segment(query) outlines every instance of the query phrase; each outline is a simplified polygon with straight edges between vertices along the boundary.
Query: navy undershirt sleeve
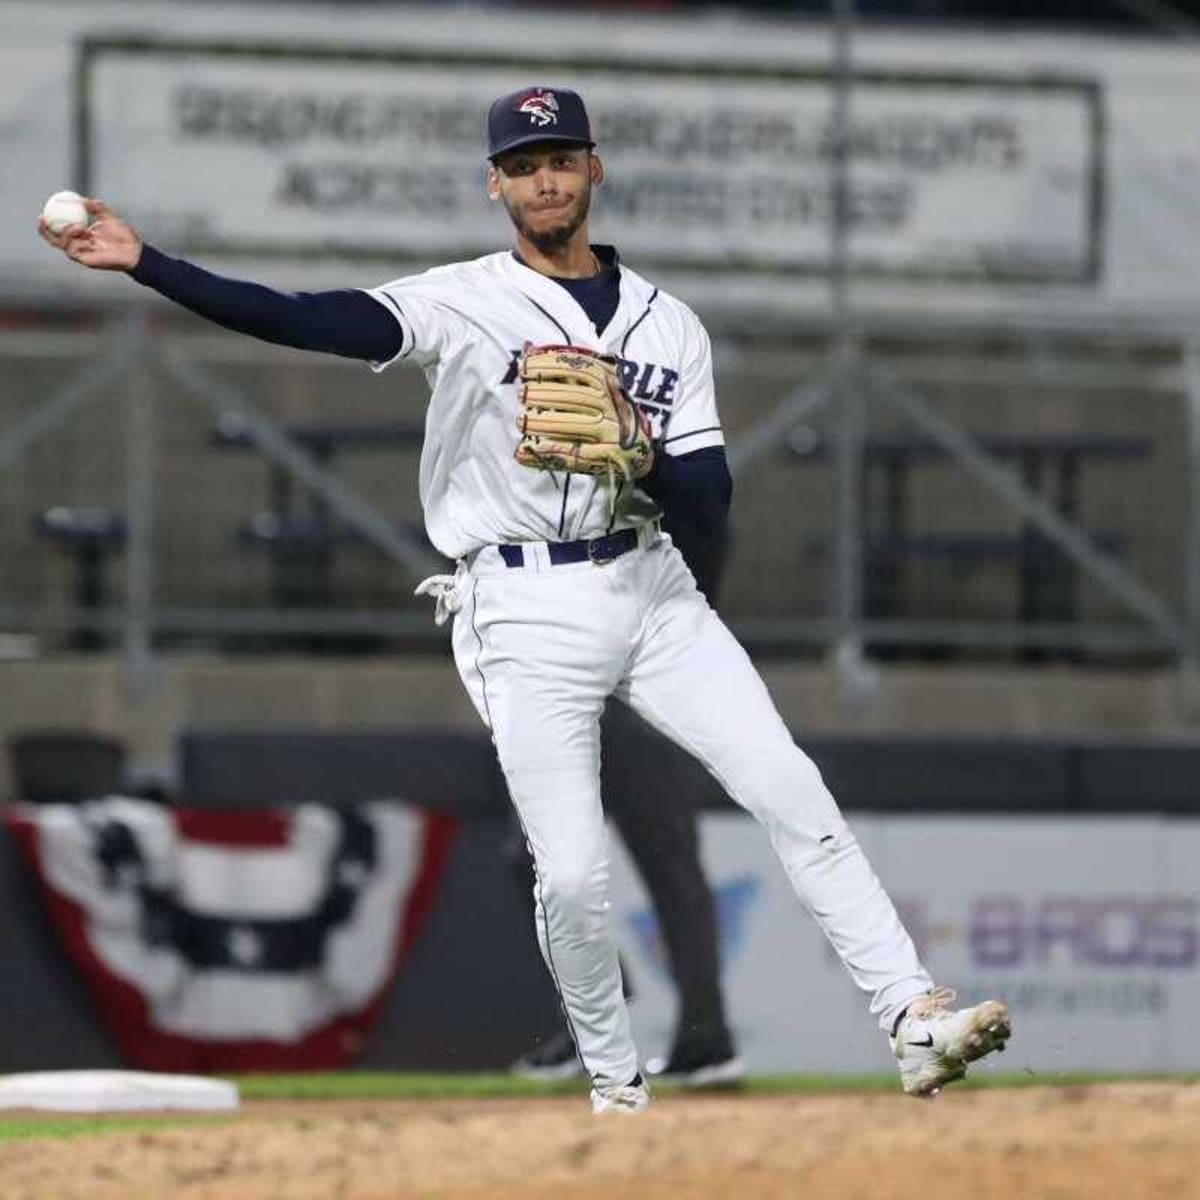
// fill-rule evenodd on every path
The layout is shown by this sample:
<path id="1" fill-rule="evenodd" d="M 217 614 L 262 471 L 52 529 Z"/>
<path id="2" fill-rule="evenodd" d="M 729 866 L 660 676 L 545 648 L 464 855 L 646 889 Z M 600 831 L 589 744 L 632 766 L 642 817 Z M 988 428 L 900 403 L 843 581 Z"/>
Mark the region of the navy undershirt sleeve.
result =
<path id="1" fill-rule="evenodd" d="M 697 450 L 685 455 L 670 456 L 659 447 L 650 473 L 640 481 L 639 486 L 660 504 L 667 519 L 681 519 L 701 530 L 716 531 L 722 526 L 727 516 L 732 496 L 732 483 L 723 446 L 714 446 Z"/>
<path id="2" fill-rule="evenodd" d="M 353 289 L 313 292 L 283 293 L 252 282 L 228 278 L 208 272 L 186 261 L 169 257 L 145 244 L 138 264 L 129 273 L 133 279 L 196 313 L 224 327 L 274 343 L 374 362 L 387 362 L 401 352 L 403 333 L 395 318 L 371 296 Z"/>

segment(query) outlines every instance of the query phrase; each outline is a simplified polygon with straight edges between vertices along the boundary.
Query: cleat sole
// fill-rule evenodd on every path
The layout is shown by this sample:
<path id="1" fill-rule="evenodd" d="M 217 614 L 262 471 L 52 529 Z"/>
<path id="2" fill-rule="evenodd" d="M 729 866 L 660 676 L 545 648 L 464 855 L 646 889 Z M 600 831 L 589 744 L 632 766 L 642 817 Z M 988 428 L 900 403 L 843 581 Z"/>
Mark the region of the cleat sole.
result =
<path id="1" fill-rule="evenodd" d="M 976 1028 L 965 1038 L 961 1060 L 965 1063 L 972 1062 L 994 1051 L 1002 1051 L 1007 1040 L 1011 1035 L 1011 1023 L 1007 1008 L 1003 1003 L 993 1001 L 982 1004 L 976 1022 Z"/>

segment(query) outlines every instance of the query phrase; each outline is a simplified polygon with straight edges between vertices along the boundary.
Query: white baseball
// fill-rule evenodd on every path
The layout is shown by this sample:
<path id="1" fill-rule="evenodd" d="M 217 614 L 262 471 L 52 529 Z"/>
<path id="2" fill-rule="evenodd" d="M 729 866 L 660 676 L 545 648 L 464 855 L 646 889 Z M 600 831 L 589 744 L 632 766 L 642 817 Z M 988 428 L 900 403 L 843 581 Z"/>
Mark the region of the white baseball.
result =
<path id="1" fill-rule="evenodd" d="M 74 191 L 64 190 L 55 193 L 48 198 L 42 210 L 42 214 L 51 233 L 57 234 L 70 225 L 77 224 L 88 225 L 90 219 L 82 197 Z"/>

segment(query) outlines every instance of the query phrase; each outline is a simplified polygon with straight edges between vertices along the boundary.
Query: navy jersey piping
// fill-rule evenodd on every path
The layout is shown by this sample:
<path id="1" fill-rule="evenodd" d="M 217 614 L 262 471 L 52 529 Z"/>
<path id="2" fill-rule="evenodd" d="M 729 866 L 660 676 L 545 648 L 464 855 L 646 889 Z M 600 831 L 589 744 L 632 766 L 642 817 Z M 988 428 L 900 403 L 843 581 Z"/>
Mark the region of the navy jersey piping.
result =
<path id="1" fill-rule="evenodd" d="M 571 476 L 570 472 L 564 472 L 564 483 L 563 488 L 562 503 L 558 525 L 558 536 L 561 538 L 563 534 Z"/>
<path id="2" fill-rule="evenodd" d="M 564 344 L 571 344 L 571 340 L 570 336 L 563 326 L 558 322 L 556 318 L 537 302 L 533 298 L 522 292 L 526 299 L 554 325 L 562 336 Z"/>
<path id="3" fill-rule="evenodd" d="M 678 434 L 673 437 L 663 439 L 662 445 L 675 441 L 709 432 L 720 431 L 720 425 L 716 425 Z"/>
<path id="4" fill-rule="evenodd" d="M 402 349 L 399 357 L 403 359 L 408 357 L 414 347 L 415 340 L 410 327 L 406 321 L 402 308 L 390 295 L 385 292 L 374 293 L 381 297 L 394 309 L 400 323 L 402 334 Z M 408 341 L 408 347 L 403 349 L 403 341 Z"/>
<path id="5" fill-rule="evenodd" d="M 556 318 L 531 297 L 523 292 L 521 294 L 550 321 L 554 324 L 561 334 L 564 344 L 570 345 L 571 341 L 570 336 Z M 558 536 L 562 536 L 566 510 L 567 499 L 570 483 L 570 472 L 564 472 L 563 498 L 558 528 Z"/>
<path id="6" fill-rule="evenodd" d="M 659 293 L 657 288 L 655 288 L 646 304 L 645 310 L 642 313 L 625 334 L 621 344 L 620 353 L 624 355 L 628 342 L 633 333 L 649 314 L 652 306 Z"/>

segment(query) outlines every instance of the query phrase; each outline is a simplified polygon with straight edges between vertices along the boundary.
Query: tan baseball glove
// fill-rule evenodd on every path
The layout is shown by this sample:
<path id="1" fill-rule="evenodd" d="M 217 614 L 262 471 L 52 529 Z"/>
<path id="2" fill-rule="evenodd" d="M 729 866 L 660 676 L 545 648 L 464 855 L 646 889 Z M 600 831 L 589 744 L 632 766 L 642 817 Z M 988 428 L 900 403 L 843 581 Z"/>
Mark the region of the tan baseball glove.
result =
<path id="1" fill-rule="evenodd" d="M 534 469 L 609 476 L 610 481 L 628 483 L 643 477 L 653 464 L 653 451 L 649 422 L 622 389 L 615 359 L 587 349 L 569 346 L 532 346 L 527 347 L 521 362 L 519 393 L 521 408 L 517 423 L 522 436 L 515 453 L 516 462 Z"/>

